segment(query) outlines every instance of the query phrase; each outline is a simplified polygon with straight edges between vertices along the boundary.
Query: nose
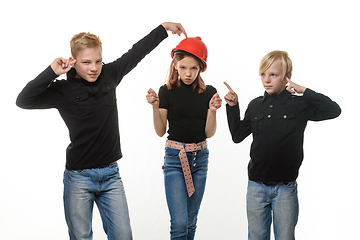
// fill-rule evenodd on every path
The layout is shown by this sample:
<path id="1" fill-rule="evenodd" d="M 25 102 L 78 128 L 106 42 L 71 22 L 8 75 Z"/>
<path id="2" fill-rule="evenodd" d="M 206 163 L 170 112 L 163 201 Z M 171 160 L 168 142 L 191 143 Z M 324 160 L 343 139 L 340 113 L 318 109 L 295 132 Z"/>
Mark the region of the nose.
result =
<path id="1" fill-rule="evenodd" d="M 191 76 L 191 70 L 187 70 L 186 72 L 186 76 Z"/>
<path id="2" fill-rule="evenodd" d="M 264 81 L 268 83 L 270 82 L 270 77 L 268 76 L 264 76 Z"/>
<path id="3" fill-rule="evenodd" d="M 97 67 L 96 64 L 91 64 L 91 66 L 90 70 L 93 71 L 97 71 Z"/>

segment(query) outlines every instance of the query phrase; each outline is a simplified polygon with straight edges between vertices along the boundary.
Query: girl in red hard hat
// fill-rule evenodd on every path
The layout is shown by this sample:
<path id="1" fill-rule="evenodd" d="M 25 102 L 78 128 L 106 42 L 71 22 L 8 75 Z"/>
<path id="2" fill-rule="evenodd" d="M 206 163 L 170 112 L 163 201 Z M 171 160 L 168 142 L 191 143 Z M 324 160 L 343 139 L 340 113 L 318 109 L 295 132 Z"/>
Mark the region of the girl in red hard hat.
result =
<path id="1" fill-rule="evenodd" d="M 183 39 L 171 52 L 172 59 L 166 84 L 160 87 L 158 96 L 154 90 L 148 89 L 147 100 L 153 107 L 154 128 L 158 136 L 162 137 L 166 133 L 167 123 L 169 123 L 163 170 L 164 174 L 166 197 L 171 219 L 171 239 L 177 239 L 190 240 L 194 239 L 198 213 L 204 192 L 207 174 L 209 150 L 206 139 L 212 137 L 216 130 L 216 111 L 221 105 L 221 100 L 215 88 L 209 85 L 205 85 L 200 73 L 205 71 L 207 67 L 207 48 L 200 37 Z"/>

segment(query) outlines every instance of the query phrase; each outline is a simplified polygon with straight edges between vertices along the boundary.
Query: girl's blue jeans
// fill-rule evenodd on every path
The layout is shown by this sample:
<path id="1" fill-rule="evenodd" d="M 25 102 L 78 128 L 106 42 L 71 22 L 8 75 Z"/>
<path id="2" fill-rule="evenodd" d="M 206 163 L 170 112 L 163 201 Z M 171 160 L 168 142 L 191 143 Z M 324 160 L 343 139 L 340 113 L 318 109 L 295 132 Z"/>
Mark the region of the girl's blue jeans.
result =
<path id="1" fill-rule="evenodd" d="M 250 240 L 270 240 L 270 227 L 273 220 L 274 235 L 276 240 L 295 240 L 295 227 L 297 223 L 299 210 L 297 191 L 297 185 L 296 181 L 287 183 L 266 184 L 260 182 L 248 181 L 247 198 L 247 207 L 248 227 L 249 231 L 248 238 Z"/>
<path id="2" fill-rule="evenodd" d="M 193 240 L 194 238 L 196 228 L 197 218 L 204 192 L 206 182 L 208 166 L 208 161 L 209 149 L 203 149 L 197 152 L 188 152 L 187 157 L 189 161 L 190 169 L 192 176 L 195 190 L 194 194 L 189 198 L 179 157 L 179 150 L 169 148 L 165 148 L 164 167 L 164 176 L 166 196 L 169 211 L 171 220 L 171 230 L 170 232 L 172 240 Z"/>
<path id="3" fill-rule="evenodd" d="M 67 223 L 69 232 L 70 240 L 91 240 L 93 235 L 92 228 L 92 215 L 94 202 L 96 203 L 100 213 L 104 230 L 109 240 L 132 240 L 132 234 L 126 198 L 122 181 L 119 174 L 119 169 L 116 162 L 106 167 L 81 170 L 65 170 L 64 175 L 64 204 L 65 216 Z"/>

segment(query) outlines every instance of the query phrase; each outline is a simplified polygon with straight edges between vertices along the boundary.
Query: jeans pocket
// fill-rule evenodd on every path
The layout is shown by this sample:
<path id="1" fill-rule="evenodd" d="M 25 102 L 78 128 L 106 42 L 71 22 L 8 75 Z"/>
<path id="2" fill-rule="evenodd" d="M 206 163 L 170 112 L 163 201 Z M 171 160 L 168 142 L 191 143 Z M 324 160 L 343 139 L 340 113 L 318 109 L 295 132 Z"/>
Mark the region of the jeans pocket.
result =
<path id="1" fill-rule="evenodd" d="M 180 150 L 166 147 L 165 150 L 165 156 L 168 157 L 178 157 Z"/>
<path id="2" fill-rule="evenodd" d="M 113 162 L 115 163 L 111 163 L 109 166 L 109 170 L 110 168 L 114 173 L 118 173 L 119 172 L 119 168 L 117 162 Z"/>
<path id="3" fill-rule="evenodd" d="M 67 170 L 66 168 L 65 172 L 66 174 L 73 175 L 79 175 L 83 174 L 86 169 L 78 170 Z"/>
<path id="4" fill-rule="evenodd" d="M 288 188 L 293 188 L 297 187 L 297 183 L 298 182 L 295 181 L 291 182 L 283 183 L 284 186 Z"/>

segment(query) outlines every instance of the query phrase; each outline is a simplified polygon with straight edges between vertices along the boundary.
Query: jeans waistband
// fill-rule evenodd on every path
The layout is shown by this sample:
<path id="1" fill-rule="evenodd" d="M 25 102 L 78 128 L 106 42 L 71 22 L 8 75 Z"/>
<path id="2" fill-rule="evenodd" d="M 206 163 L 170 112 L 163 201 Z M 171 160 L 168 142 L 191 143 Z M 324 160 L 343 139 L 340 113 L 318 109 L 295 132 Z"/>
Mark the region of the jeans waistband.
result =
<path id="1" fill-rule="evenodd" d="M 280 184 L 288 185 L 288 184 L 292 182 L 259 182 L 267 186 L 274 186 Z"/>

